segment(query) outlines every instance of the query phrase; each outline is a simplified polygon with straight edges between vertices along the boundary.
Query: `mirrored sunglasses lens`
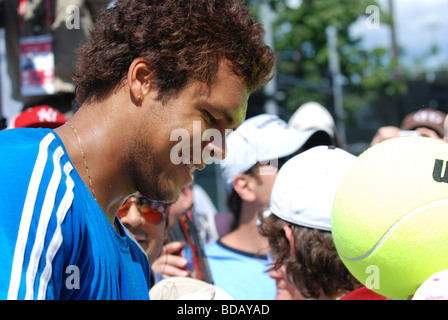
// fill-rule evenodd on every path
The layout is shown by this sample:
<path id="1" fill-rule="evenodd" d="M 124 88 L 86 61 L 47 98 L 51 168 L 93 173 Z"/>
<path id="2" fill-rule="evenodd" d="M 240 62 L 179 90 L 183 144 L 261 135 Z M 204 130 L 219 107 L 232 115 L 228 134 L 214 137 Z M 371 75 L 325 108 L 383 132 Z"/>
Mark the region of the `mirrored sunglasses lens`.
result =
<path id="1" fill-rule="evenodd" d="M 154 224 L 158 224 L 163 221 L 163 217 L 164 217 L 163 213 L 157 210 L 155 210 L 149 209 L 151 210 L 144 212 L 142 209 L 142 214 L 143 214 L 145 219 L 150 222 Z"/>
<path id="2" fill-rule="evenodd" d="M 131 203 L 130 198 L 128 198 L 118 211 L 117 214 L 118 218 L 120 218 L 120 219 L 126 215 Z"/>
<path id="3" fill-rule="evenodd" d="M 144 216 L 146 220 L 154 224 L 157 224 L 163 221 L 167 209 L 167 205 L 160 203 L 154 202 L 150 202 L 147 204 L 142 204 L 141 207 L 141 211 Z"/>

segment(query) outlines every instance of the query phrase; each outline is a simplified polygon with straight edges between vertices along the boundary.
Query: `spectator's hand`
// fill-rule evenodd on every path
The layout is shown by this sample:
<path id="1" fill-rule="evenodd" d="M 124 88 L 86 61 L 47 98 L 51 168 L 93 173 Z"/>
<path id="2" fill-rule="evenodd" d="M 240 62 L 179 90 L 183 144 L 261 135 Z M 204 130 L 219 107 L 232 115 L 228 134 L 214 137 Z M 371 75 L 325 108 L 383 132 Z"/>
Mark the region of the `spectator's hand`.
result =
<path id="1" fill-rule="evenodd" d="M 162 253 L 155 261 L 152 265 L 152 270 L 155 272 L 160 274 L 164 277 L 186 277 L 191 276 L 187 269 L 187 260 L 177 254 L 184 248 L 185 244 L 183 242 L 175 241 L 167 244 L 163 248 Z"/>
<path id="2" fill-rule="evenodd" d="M 438 139 L 443 139 L 441 138 L 440 138 L 438 134 L 433 130 L 428 128 L 422 127 L 420 127 L 416 129 L 422 136 L 427 137 Z"/>
<path id="3" fill-rule="evenodd" d="M 385 126 L 380 128 L 379 128 L 377 132 L 373 138 L 371 142 L 371 146 L 388 139 L 394 138 L 400 136 L 400 128 L 393 126 Z"/>

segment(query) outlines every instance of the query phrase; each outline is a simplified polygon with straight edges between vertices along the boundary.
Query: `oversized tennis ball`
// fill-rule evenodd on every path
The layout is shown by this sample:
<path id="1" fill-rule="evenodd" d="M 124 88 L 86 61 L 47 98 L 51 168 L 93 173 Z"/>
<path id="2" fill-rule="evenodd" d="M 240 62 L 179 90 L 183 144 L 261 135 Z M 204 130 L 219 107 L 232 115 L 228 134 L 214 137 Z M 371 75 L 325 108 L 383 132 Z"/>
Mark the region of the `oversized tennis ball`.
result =
<path id="1" fill-rule="evenodd" d="M 448 169 L 448 144 L 440 140 L 422 137 L 401 137 L 384 141 L 366 150 L 356 159 L 343 178 L 335 196 L 332 217 L 332 232 L 336 248 L 343 262 L 352 274 L 362 283 L 374 291 L 391 299 L 406 299 L 414 294 L 420 285 L 433 274 L 448 268 Z"/>

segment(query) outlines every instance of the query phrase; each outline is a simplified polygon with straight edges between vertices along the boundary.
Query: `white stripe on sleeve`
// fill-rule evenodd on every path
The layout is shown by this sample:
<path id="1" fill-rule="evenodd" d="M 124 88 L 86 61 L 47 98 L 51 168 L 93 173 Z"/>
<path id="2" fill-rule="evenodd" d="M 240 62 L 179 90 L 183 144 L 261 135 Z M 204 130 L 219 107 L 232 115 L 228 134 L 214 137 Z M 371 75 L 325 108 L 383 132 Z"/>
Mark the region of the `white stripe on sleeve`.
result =
<path id="1" fill-rule="evenodd" d="M 18 293 L 20 286 L 23 265 L 25 248 L 28 238 L 29 230 L 39 187 L 47 160 L 48 156 L 48 148 L 50 144 L 55 138 L 54 134 L 50 133 L 43 138 L 39 146 L 39 150 L 28 188 L 20 223 L 11 271 L 10 283 L 7 300 L 16 300 L 18 297 Z"/>
<path id="2" fill-rule="evenodd" d="M 43 249 L 48 226 L 55 203 L 56 195 L 62 175 L 61 170 L 60 160 L 64 152 L 60 145 L 55 151 L 53 155 L 53 160 L 54 168 L 45 196 L 41 211 L 37 228 L 36 235 L 27 270 L 26 275 L 26 290 L 25 299 L 29 300 L 33 299 L 34 293 L 34 282 L 38 268 Z"/>
<path id="3" fill-rule="evenodd" d="M 66 163 L 64 167 L 64 171 L 67 177 L 66 184 L 66 192 L 59 206 L 57 213 L 57 226 L 55 232 L 51 241 L 48 247 L 46 257 L 46 265 L 40 279 L 37 299 L 42 300 L 46 298 L 46 292 L 49 280 L 50 280 L 52 272 L 52 264 L 53 260 L 61 245 L 63 239 L 61 229 L 61 225 L 65 218 L 67 212 L 72 204 L 74 196 L 73 192 L 74 186 L 74 182 L 69 175 L 73 168 L 70 163 Z"/>

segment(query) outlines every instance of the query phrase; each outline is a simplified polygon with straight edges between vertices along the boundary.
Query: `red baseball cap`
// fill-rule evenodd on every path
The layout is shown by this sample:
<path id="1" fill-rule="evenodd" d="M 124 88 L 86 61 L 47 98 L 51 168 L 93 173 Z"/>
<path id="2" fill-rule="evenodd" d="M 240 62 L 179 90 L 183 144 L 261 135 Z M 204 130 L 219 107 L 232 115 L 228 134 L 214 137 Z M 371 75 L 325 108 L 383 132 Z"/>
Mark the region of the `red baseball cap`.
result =
<path id="1" fill-rule="evenodd" d="M 11 120 L 10 127 L 15 128 L 22 127 L 45 128 L 49 128 L 53 129 L 65 123 L 68 119 L 62 113 L 55 109 L 47 105 L 41 105 L 32 107 L 25 110 L 20 113 Z"/>

